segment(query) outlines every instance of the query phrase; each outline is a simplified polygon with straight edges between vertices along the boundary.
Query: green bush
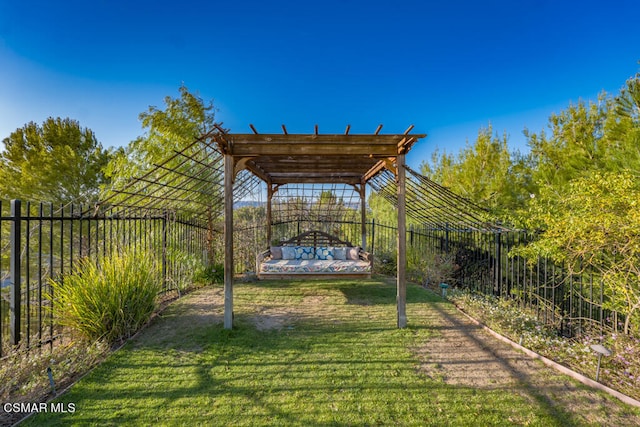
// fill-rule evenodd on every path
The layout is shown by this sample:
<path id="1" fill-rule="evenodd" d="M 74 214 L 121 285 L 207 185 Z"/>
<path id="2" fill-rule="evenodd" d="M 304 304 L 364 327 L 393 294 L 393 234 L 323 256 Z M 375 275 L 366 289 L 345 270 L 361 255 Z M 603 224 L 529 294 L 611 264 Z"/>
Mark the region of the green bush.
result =
<path id="1" fill-rule="evenodd" d="M 216 263 L 206 267 L 196 276 L 196 280 L 201 282 L 213 284 L 220 284 L 224 283 L 224 265 L 220 263 Z"/>
<path id="2" fill-rule="evenodd" d="M 407 252 L 407 277 L 411 280 L 424 286 L 435 289 L 439 292 L 439 284 L 444 282 L 454 286 L 454 275 L 457 268 L 455 264 L 455 254 L 445 253 L 446 252 L 437 253 L 422 250 L 418 248 L 410 248 Z"/>
<path id="3" fill-rule="evenodd" d="M 151 256 L 139 252 L 135 255 L 127 252 L 106 258 L 98 265 L 88 260 L 84 260 L 79 263 L 74 273 L 65 276 L 60 280 L 51 280 L 56 303 L 55 313 L 58 324 L 70 328 L 85 338 L 92 340 L 102 339 L 114 343 L 130 336 L 140 328 L 150 317 L 156 307 L 156 298 L 161 288 L 159 269 Z"/>
<path id="4" fill-rule="evenodd" d="M 397 267 L 396 254 L 389 252 L 380 252 L 375 255 L 374 264 L 373 262 L 374 273 L 379 274 L 390 276 L 395 276 L 397 273 Z"/>

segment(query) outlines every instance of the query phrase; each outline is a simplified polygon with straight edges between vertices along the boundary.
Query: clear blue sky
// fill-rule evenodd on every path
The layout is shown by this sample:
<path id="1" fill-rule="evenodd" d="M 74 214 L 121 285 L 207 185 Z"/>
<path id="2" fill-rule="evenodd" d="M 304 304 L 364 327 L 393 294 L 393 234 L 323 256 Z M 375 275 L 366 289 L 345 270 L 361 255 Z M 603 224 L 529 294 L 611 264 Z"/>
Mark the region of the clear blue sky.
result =
<path id="1" fill-rule="evenodd" d="M 136 116 L 150 105 L 162 107 L 165 95 L 176 97 L 181 83 L 219 107 L 218 118 L 234 132 L 249 132 L 249 122 L 261 132 L 280 132 L 280 124 L 286 124 L 290 132 L 309 133 L 317 123 L 322 133 L 341 133 L 349 123 L 353 133 L 371 133 L 381 122 L 385 133 L 401 133 L 412 123 L 416 132 L 429 134 L 408 155 L 409 164 L 416 167 L 436 148 L 455 153 L 491 122 L 495 131 L 508 133 L 512 148 L 524 149 L 523 127 L 536 131 L 545 128 L 548 116 L 581 99 L 594 101 L 601 90 L 615 93 L 640 67 L 640 2 L 636 0 L 590 1 L 533 0 L 515 1 L 361 1 L 357 0 L 297 1 L 163 1 L 73 0 L 61 2 L 0 0 L 0 140 L 31 120 L 40 123 L 50 116 L 71 117 L 94 131 L 105 147 L 125 145 L 143 132 Z"/>

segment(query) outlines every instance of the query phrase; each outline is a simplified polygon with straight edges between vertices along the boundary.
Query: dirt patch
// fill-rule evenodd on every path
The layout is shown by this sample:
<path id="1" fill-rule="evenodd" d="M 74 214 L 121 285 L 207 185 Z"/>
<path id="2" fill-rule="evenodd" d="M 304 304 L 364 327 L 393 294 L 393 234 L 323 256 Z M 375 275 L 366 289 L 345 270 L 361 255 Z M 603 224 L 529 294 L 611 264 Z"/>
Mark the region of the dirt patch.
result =
<path id="1" fill-rule="evenodd" d="M 323 295 L 305 295 L 303 298 L 303 305 L 310 305 L 323 304 L 327 301 L 328 297 Z"/>
<path id="2" fill-rule="evenodd" d="M 159 315 L 160 318 L 173 318 L 171 324 L 172 328 L 177 329 L 189 326 L 204 326 L 222 322 L 224 305 L 224 296 L 223 289 L 219 288 L 205 288 L 191 294 L 184 299 L 176 302 L 167 310 Z"/>
<path id="3" fill-rule="evenodd" d="M 171 346 L 171 344 L 178 335 L 182 335 L 201 327 L 223 323 L 224 301 L 223 289 L 208 287 L 195 291 L 181 299 L 175 301 L 153 319 L 154 327 L 143 330 L 134 344 L 138 346 Z"/>
<path id="4" fill-rule="evenodd" d="M 484 332 L 482 328 L 468 319 L 447 313 L 443 310 L 437 310 L 429 320 L 438 335 L 416 351 L 427 362 L 421 365 L 421 370 L 430 376 L 439 378 L 448 384 L 466 386 L 485 389 L 493 389 L 515 384 L 524 377 L 533 373 L 530 364 L 535 361 L 528 359 L 525 355 L 514 350 L 510 352 L 510 346 L 492 342 L 493 338 Z"/>
<path id="5" fill-rule="evenodd" d="M 290 311 L 285 309 L 279 308 L 260 307 L 257 314 L 251 317 L 250 320 L 255 326 L 257 330 L 261 331 L 276 330 L 280 330 L 286 327 L 291 327 L 295 321 L 295 315 Z"/>
<path id="6" fill-rule="evenodd" d="M 428 322 L 438 334 L 415 351 L 421 361 L 420 370 L 429 377 L 451 385 L 469 387 L 480 389 L 500 389 L 510 393 L 517 393 L 532 401 L 543 401 L 559 412 L 567 412 L 584 417 L 585 423 L 601 425 L 640 425 L 640 417 L 621 413 L 620 404 L 614 397 L 607 398 L 591 389 L 573 381 L 566 376 L 546 366 L 541 362 L 530 357 L 506 343 L 500 341 L 462 314 L 448 307 L 434 305 L 434 309 L 429 312 Z"/>

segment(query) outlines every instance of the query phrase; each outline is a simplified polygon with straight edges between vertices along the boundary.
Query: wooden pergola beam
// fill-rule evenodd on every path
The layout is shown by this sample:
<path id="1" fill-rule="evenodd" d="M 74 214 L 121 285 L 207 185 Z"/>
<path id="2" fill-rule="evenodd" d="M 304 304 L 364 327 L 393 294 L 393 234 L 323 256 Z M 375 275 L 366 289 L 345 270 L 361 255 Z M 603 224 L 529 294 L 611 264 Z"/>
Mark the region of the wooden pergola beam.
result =
<path id="1" fill-rule="evenodd" d="M 398 155 L 398 147 L 387 144 L 376 147 L 375 144 L 368 144 L 365 142 L 361 144 L 346 145 L 338 142 L 324 142 L 307 144 L 303 143 L 297 144 L 285 141 L 277 141 L 275 146 L 256 143 L 254 144 L 234 144 L 233 152 L 235 156 L 245 157 L 246 156 L 285 156 L 298 157 L 307 155 L 318 156 L 335 156 L 337 152 L 344 156 L 353 156 L 366 157 L 370 155 L 371 150 L 375 147 L 376 156 L 386 157 Z"/>
<path id="2" fill-rule="evenodd" d="M 366 251 L 367 246 L 366 237 L 367 236 L 366 229 L 366 182 L 363 180 L 358 188 L 359 189 L 361 204 L 361 244 L 362 250 Z"/>
<path id="3" fill-rule="evenodd" d="M 262 143 L 267 145 L 282 144 L 280 143 L 295 144 L 312 143 L 316 145 L 324 143 L 339 143 L 344 146 L 348 146 L 356 144 L 367 144 L 375 146 L 391 144 L 396 144 L 401 140 L 405 138 L 409 139 L 418 139 L 426 135 L 387 134 L 381 135 L 359 134 L 289 134 L 263 134 L 255 133 L 253 134 L 229 134 L 217 136 L 234 142 L 234 146 L 245 144 L 257 144 Z"/>
<path id="4" fill-rule="evenodd" d="M 315 176 L 311 176 L 303 178 L 300 178 L 296 176 L 291 177 L 281 176 L 272 176 L 271 180 L 273 184 L 278 184 L 282 185 L 289 184 L 309 184 L 318 183 L 321 178 Z M 327 179 L 331 179 L 331 183 L 338 184 L 349 184 L 351 185 L 358 184 L 362 181 L 360 176 L 332 176 Z"/>

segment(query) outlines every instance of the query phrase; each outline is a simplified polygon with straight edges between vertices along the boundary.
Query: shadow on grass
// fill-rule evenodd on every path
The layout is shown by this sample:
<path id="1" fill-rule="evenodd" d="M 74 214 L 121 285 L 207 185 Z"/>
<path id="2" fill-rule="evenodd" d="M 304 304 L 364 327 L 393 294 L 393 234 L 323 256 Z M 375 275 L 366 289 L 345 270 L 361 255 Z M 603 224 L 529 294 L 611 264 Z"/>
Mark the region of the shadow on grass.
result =
<path id="1" fill-rule="evenodd" d="M 176 303 L 146 331 L 114 355 L 61 398 L 62 402 L 75 404 L 76 412 L 64 414 L 45 413 L 29 420 L 25 425 L 101 424 L 108 425 L 168 424 L 261 425 L 503 425 L 506 419 L 516 424 L 572 425 L 570 416 L 556 411 L 541 398 L 533 404 L 508 388 L 482 391 L 469 387 L 454 387 L 418 374 L 416 357 L 410 349 L 427 340 L 432 332 L 431 327 L 417 318 L 411 328 L 401 330 L 394 328 L 395 287 L 373 280 L 361 282 L 340 281 L 303 283 L 287 282 L 265 282 L 237 287 L 238 303 L 234 330 L 225 330 L 216 315 L 203 323 L 193 314 L 206 309 L 221 310 L 220 302 L 189 308 L 189 300 Z M 258 330 L 252 320 L 252 304 L 270 305 L 281 296 L 284 288 L 289 299 L 314 292 L 326 297 L 329 305 L 344 296 L 346 305 L 310 307 L 311 314 L 298 317 L 292 324 L 269 330 Z M 420 310 L 440 310 L 442 299 L 417 287 L 409 287 L 407 293 L 408 303 Z M 330 313 L 323 317 L 323 307 Z M 442 316 L 451 315 L 442 309 Z"/>
<path id="2" fill-rule="evenodd" d="M 465 349 L 458 348 L 456 352 L 464 352 L 465 358 L 453 357 L 449 352 L 455 351 L 450 346 L 447 353 L 438 355 L 438 364 L 444 367 L 446 372 L 449 372 L 458 384 L 472 384 L 475 376 L 484 376 L 483 385 L 474 387 L 485 389 L 508 389 L 510 385 L 515 383 L 514 391 L 529 397 L 543 411 L 552 419 L 565 420 L 569 421 L 572 417 L 570 412 L 566 411 L 553 400 L 552 395 L 559 393 L 566 393 L 568 385 L 561 381 L 557 381 L 556 387 L 539 389 L 535 386 L 537 380 L 533 376 L 535 372 L 542 374 L 546 368 L 538 369 L 530 369 L 528 365 L 534 365 L 540 362 L 528 360 L 527 356 L 513 349 L 506 344 L 497 342 L 497 347 L 486 345 L 487 337 L 481 334 L 482 326 L 470 322 L 455 311 L 445 309 L 442 305 L 433 304 L 433 308 L 442 319 L 443 326 L 434 328 L 440 330 L 448 330 L 455 341 L 465 343 Z M 455 371 L 460 369 L 462 377 Z"/>
<path id="3" fill-rule="evenodd" d="M 396 284 L 382 283 L 378 280 L 373 279 L 365 282 L 342 284 L 337 287 L 347 299 L 347 304 L 362 305 L 366 306 L 379 304 L 388 305 L 395 305 L 397 302 L 396 298 L 397 292 Z M 431 292 L 427 292 L 419 287 L 415 286 L 407 286 L 407 303 L 416 303 L 414 304 L 436 302 L 441 301 L 441 299 Z"/>

